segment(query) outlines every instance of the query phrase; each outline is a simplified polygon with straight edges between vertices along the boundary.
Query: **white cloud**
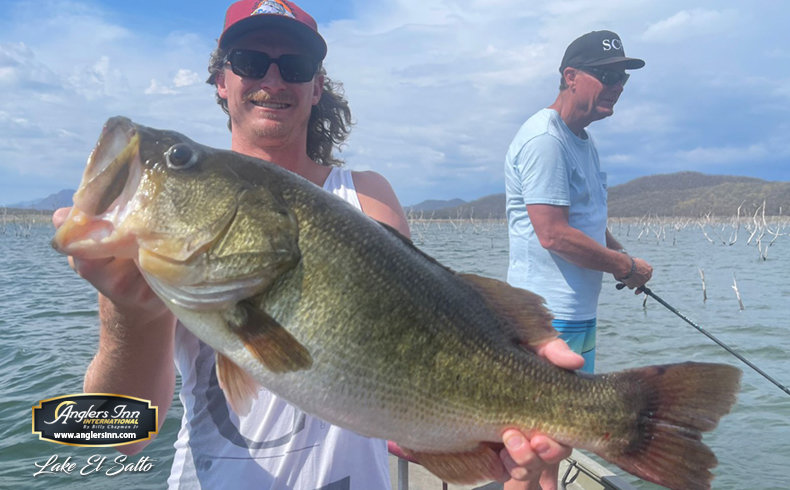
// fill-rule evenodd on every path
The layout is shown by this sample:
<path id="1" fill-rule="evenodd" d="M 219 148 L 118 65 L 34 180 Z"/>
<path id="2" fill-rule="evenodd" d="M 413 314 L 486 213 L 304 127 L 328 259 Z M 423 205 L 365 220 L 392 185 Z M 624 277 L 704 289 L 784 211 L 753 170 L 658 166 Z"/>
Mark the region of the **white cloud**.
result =
<path id="1" fill-rule="evenodd" d="M 657 42 L 671 44 L 678 43 L 694 37 L 705 37 L 734 28 L 738 25 L 739 15 L 736 10 L 728 9 L 719 11 L 715 10 L 693 9 L 691 10 L 681 10 L 670 17 L 652 24 L 647 28 L 642 37 L 646 41 Z"/>
<path id="2" fill-rule="evenodd" d="M 728 146 L 722 147 L 699 147 L 689 150 L 679 151 L 675 153 L 675 157 L 679 162 L 687 164 L 708 166 L 715 165 L 727 165 L 737 163 L 754 163 L 762 160 L 771 154 L 771 150 L 763 144 L 755 144 L 743 147 Z"/>
<path id="3" fill-rule="evenodd" d="M 213 41 L 208 35 L 200 41 L 195 34 L 147 33 L 118 24 L 114 19 L 124 22 L 124 16 L 108 14 L 100 4 L 87 5 L 75 1 L 45 2 L 32 10 L 26 2 L 0 6 L 0 88 L 6 93 L 0 112 L 0 204 L 38 197 L 20 194 L 38 186 L 44 195 L 78 183 L 84 163 L 106 120 L 114 115 L 126 115 L 141 123 L 179 130 L 207 144 L 222 146 L 227 140 L 224 115 L 214 104 L 210 91 L 197 74 L 198 70 L 204 70 Z"/>
<path id="4" fill-rule="evenodd" d="M 173 80 L 174 87 L 185 87 L 197 84 L 203 83 L 203 79 L 196 73 L 191 70 L 181 68 L 183 69 L 179 69 L 176 75 Z"/>
<path id="5" fill-rule="evenodd" d="M 12 43 L 0 43 L 0 87 L 13 88 L 22 88 L 48 86 L 54 86 L 59 84 L 59 78 L 54 72 L 36 58 L 34 51 L 25 42 L 14 42 Z"/>
<path id="6" fill-rule="evenodd" d="M 170 84 L 164 84 L 155 79 L 151 79 L 149 86 L 143 91 L 147 95 L 172 95 L 180 93 L 182 88 L 183 89 L 204 83 L 198 74 L 191 70 L 182 68 L 177 71 Z"/>
<path id="7" fill-rule="evenodd" d="M 596 132 L 605 132 L 618 136 L 624 133 L 629 134 L 643 130 L 640 128 L 649 128 L 650 132 L 654 136 L 659 133 L 674 132 L 676 128 L 675 111 L 678 109 L 670 104 L 663 104 L 652 101 L 644 102 L 637 97 L 626 94 L 621 99 L 626 99 L 615 106 L 615 117 L 609 118 L 600 123 L 601 130 Z"/>
<path id="8" fill-rule="evenodd" d="M 150 84 L 148 88 L 143 92 L 148 95 L 157 94 L 173 94 L 178 93 L 170 87 L 160 84 L 156 79 L 152 79 Z"/>
<path id="9" fill-rule="evenodd" d="M 330 47 L 326 64 L 330 77 L 344 83 L 356 124 L 343 156 L 353 169 L 376 169 L 388 178 L 405 205 L 433 197 L 473 199 L 502 189 L 502 158 L 512 137 L 526 117 L 555 100 L 559 78 L 558 64 L 569 41 L 592 29 L 611 29 L 622 35 L 628 54 L 646 59 L 647 66 L 632 77 L 613 117 L 591 125 L 611 183 L 623 175 L 642 175 L 665 169 L 688 170 L 698 165 L 715 172 L 718 163 L 776 161 L 784 147 L 788 104 L 779 104 L 790 96 L 790 65 L 782 62 L 789 51 L 774 40 L 783 33 L 788 7 L 762 1 L 755 6 L 724 0 L 709 8 L 692 8 L 682 1 L 614 0 L 605 4 L 591 0 L 562 0 L 528 4 L 514 0 L 387 0 L 375 1 L 354 0 L 353 17 L 319 26 Z M 42 8 L 30 9 L 27 1 L 0 4 L 0 87 L 7 94 L 0 109 L 0 192 L 3 202 L 25 200 L 5 197 L 23 186 L 4 184 L 23 174 L 38 179 L 44 195 L 76 181 L 105 119 L 120 114 L 151 126 L 177 130 L 202 143 L 226 148 L 229 140 L 225 116 L 214 102 L 213 89 L 204 83 L 207 61 L 218 33 L 213 29 L 190 31 L 183 22 L 170 22 L 155 9 L 148 14 L 157 26 L 146 29 L 139 18 L 115 11 L 128 3 L 65 1 L 41 3 Z M 221 21 L 222 8 L 211 7 L 220 13 L 205 23 L 215 26 Z M 770 167 L 743 164 L 744 172 Z M 203 10 L 183 13 L 197 19 Z"/>

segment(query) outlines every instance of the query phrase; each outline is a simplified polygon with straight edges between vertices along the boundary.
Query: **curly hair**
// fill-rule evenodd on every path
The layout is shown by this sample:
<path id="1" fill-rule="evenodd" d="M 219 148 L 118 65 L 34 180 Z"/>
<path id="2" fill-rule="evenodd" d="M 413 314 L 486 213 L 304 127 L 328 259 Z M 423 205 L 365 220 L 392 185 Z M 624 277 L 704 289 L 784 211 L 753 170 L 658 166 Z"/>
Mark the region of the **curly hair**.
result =
<path id="1" fill-rule="evenodd" d="M 322 94 L 318 103 L 312 107 L 308 123 L 307 146 L 307 153 L 310 158 L 320 165 L 329 166 L 339 166 L 343 164 L 343 160 L 333 155 L 334 148 L 340 151 L 351 130 L 351 111 L 343 92 L 342 83 L 334 82 L 327 76 L 323 66 L 319 65 L 317 76 L 323 76 Z M 225 67 L 227 52 L 217 47 L 211 54 L 208 67 L 210 75 L 206 83 L 216 86 L 217 77 Z M 215 92 L 216 101 L 225 113 L 229 115 L 228 101 Z M 228 128 L 232 130 L 232 124 L 229 117 L 228 122 Z"/>

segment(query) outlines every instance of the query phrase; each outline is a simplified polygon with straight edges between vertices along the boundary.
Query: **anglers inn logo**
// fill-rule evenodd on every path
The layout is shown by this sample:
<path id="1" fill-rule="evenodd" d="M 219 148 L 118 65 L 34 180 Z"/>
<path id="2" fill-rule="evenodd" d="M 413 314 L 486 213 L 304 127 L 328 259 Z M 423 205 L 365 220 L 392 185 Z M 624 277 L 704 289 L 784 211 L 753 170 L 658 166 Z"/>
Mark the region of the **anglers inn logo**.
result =
<path id="1" fill-rule="evenodd" d="M 283 15 L 288 17 L 295 18 L 294 14 L 286 4 L 278 0 L 262 0 L 250 15 L 271 14 Z"/>
<path id="2" fill-rule="evenodd" d="M 32 408 L 33 433 L 38 434 L 40 439 L 61 444 L 77 446 L 117 446 L 148 439 L 158 431 L 158 407 L 150 405 L 150 401 L 116 394 L 86 393 L 62 396 L 40 401 L 38 405 Z"/>

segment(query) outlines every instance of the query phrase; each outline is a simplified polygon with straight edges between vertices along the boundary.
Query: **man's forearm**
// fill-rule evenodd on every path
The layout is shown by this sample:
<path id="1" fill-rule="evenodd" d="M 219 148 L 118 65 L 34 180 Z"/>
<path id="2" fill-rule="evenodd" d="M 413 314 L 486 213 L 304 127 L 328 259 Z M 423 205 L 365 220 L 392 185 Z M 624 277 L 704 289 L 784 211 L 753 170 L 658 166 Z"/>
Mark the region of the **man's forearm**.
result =
<path id="1" fill-rule="evenodd" d="M 617 277 L 626 275 L 631 270 L 631 258 L 608 246 L 611 242 L 607 233 L 607 247 L 603 246 L 579 230 L 569 226 L 563 231 L 562 235 L 553 240 L 547 249 L 559 255 L 564 259 L 580 267 L 611 273 Z"/>
<path id="2" fill-rule="evenodd" d="M 143 318 L 139 315 L 121 313 L 110 300 L 99 294 L 100 331 L 98 352 L 87 369 L 84 381 L 84 392 L 110 393 L 137 397 L 148 400 L 159 408 L 159 421 L 161 425 L 171 404 L 175 385 L 175 375 L 173 357 L 175 318 L 168 311 L 151 318 Z M 142 443 L 118 447 L 122 452 L 131 453 L 139 451 L 148 441 Z"/>
<path id="3" fill-rule="evenodd" d="M 621 243 L 610 233 L 608 229 L 606 231 L 606 247 L 613 250 L 619 251 L 624 249 Z"/>

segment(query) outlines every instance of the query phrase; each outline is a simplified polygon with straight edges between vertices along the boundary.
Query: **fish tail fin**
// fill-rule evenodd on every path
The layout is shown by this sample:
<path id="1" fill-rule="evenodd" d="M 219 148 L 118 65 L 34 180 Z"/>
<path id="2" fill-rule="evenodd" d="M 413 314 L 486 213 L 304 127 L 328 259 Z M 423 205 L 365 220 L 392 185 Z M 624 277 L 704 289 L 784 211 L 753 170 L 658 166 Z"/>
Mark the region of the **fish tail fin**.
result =
<path id="1" fill-rule="evenodd" d="M 710 470 L 718 464 L 713 451 L 701 441 L 702 432 L 709 431 L 716 427 L 720 418 L 730 411 L 740 384 L 741 370 L 728 365 L 690 362 L 679 364 L 646 367 L 612 375 L 637 388 L 639 394 L 632 390 L 625 395 L 632 399 L 637 412 L 635 437 L 624 448 L 620 446 L 617 450 L 603 448 L 594 452 L 640 478 L 674 489 L 694 490 L 710 488 L 713 476 Z"/>

